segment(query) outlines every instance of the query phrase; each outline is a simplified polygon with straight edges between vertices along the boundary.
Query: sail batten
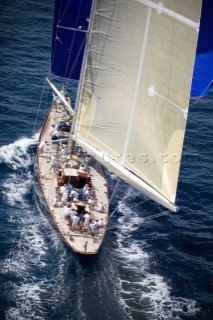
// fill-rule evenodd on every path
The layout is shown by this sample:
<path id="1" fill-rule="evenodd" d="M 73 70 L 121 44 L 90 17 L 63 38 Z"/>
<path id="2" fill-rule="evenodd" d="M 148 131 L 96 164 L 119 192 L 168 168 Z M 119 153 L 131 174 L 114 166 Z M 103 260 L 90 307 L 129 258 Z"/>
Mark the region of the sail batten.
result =
<path id="1" fill-rule="evenodd" d="M 176 12 L 169 9 L 164 6 L 162 2 L 156 3 L 152 1 L 148 0 L 135 0 L 146 5 L 151 8 L 156 9 L 159 14 L 163 13 L 168 15 L 175 19 L 182 22 L 195 29 L 199 29 L 199 22 L 194 21 L 184 16 L 179 14 Z"/>
<path id="2" fill-rule="evenodd" d="M 138 66 L 138 73 L 136 79 L 132 100 L 130 108 L 130 116 L 128 124 L 126 136 L 124 146 L 123 152 L 123 156 L 122 161 L 125 156 L 127 152 L 130 136 L 131 131 L 133 122 L 133 119 L 135 112 L 137 104 L 137 99 L 140 82 L 142 74 L 142 70 L 145 56 L 145 52 L 146 48 L 148 33 L 150 22 L 151 12 L 151 8 L 149 8 L 147 14 L 145 28 L 144 34 L 141 51 L 141 54 Z"/>
<path id="3" fill-rule="evenodd" d="M 87 30 L 77 28 L 65 27 L 66 26 L 57 25 L 57 28 L 59 28 L 72 31 L 81 32 L 87 33 L 89 31 Z"/>

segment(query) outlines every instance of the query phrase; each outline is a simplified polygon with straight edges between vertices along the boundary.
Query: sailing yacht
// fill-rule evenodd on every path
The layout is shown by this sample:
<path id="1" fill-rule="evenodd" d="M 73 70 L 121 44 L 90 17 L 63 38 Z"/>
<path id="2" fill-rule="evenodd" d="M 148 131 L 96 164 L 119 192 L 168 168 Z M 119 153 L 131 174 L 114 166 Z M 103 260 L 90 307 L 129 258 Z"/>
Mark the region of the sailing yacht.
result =
<path id="1" fill-rule="evenodd" d="M 37 150 L 38 176 L 45 201 L 56 226 L 69 247 L 76 252 L 83 254 L 96 254 L 102 244 L 107 228 L 109 203 L 107 181 L 105 174 L 105 167 L 151 199 L 173 211 L 177 211 L 176 198 L 179 169 L 189 105 L 190 93 L 199 30 L 202 1 L 166 0 L 162 2 L 145 0 L 88 0 L 76 1 L 56 0 L 54 18 L 51 64 L 51 75 L 61 77 L 68 83 L 67 78 L 79 81 L 75 107 L 72 106 L 65 90 L 58 90 L 49 78 L 47 80 L 56 95 L 41 131 L 39 142 L 46 141 L 44 147 Z M 69 197 L 73 188 L 78 194 L 76 198 Z M 50 135 L 50 128 L 56 128 L 56 135 Z M 89 198 L 84 196 L 85 187 L 89 189 Z M 66 217 L 65 209 L 72 211 L 70 217 Z M 66 160 L 60 158 L 65 149 Z M 68 198 L 62 194 L 63 189 L 67 192 Z M 85 219 L 85 214 L 89 215 L 89 222 Z M 51 156 L 55 159 L 55 163 L 51 160 Z"/>

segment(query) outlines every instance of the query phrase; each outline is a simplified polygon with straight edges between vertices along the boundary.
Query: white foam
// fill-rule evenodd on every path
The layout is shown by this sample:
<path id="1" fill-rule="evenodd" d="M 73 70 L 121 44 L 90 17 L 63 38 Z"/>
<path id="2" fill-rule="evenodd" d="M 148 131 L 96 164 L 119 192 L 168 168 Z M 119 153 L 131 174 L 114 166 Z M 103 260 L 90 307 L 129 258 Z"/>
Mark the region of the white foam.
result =
<path id="1" fill-rule="evenodd" d="M 8 175 L 8 177 L 2 185 L 3 189 L 2 192 L 4 199 L 5 197 L 8 204 L 12 205 L 19 204 L 24 202 L 24 197 L 30 192 L 32 185 L 33 181 L 33 177 L 31 173 L 29 172 L 21 174 L 21 175 L 15 172 Z"/>
<path id="2" fill-rule="evenodd" d="M 143 312 L 144 315 L 151 315 L 159 319 L 181 319 L 183 315 L 194 315 L 200 310 L 196 302 L 192 300 L 179 297 L 173 297 L 171 293 L 171 288 L 164 278 L 161 275 L 150 273 L 150 256 L 144 249 L 147 245 L 145 242 L 137 240 L 133 237 L 133 233 L 137 231 L 143 224 L 144 219 L 123 203 L 119 205 L 119 210 L 121 214 L 118 219 L 117 246 L 119 247 L 115 251 L 115 255 L 114 259 L 118 262 L 119 278 L 120 293 L 119 302 L 127 311 L 131 320 L 133 317 L 132 312 Z"/>
<path id="3" fill-rule="evenodd" d="M 33 145 L 37 144 L 39 134 L 37 133 L 31 138 L 21 138 L 13 143 L 10 144 L 6 146 L 1 147 L 0 150 L 0 163 L 4 163 L 10 166 L 15 170 L 21 168 L 27 168 L 32 164 L 32 160 L 29 153 L 28 152 L 29 147 Z"/>
<path id="4" fill-rule="evenodd" d="M 66 252 L 57 234 L 51 227 L 45 216 L 35 211 L 35 206 L 28 206 L 26 202 L 17 209 L 11 210 L 12 221 L 17 223 L 16 235 L 10 239 L 12 247 L 7 257 L 0 263 L 0 267 L 2 274 L 15 275 L 20 280 L 11 284 L 10 294 L 15 306 L 6 310 L 6 319 L 18 319 L 16 320 L 36 319 L 40 320 L 45 318 L 45 311 L 42 303 L 47 302 L 49 307 L 54 307 L 58 304 L 62 303 L 67 297 L 66 286 L 64 294 L 60 284 L 64 279 L 64 269 L 66 256 Z M 53 246 L 57 258 L 53 262 L 50 252 Z M 49 301 L 44 301 L 44 297 Z"/>
<path id="5" fill-rule="evenodd" d="M 38 134 L 30 139 L 26 138 L 21 139 L 9 145 L 0 148 L 0 162 L 12 167 L 13 171 L 8 173 L 3 185 L 2 191 L 3 199 L 11 208 L 2 214 L 7 214 L 8 223 L 11 223 L 12 229 L 15 227 L 14 238 L 12 232 L 10 235 L 11 248 L 7 256 L 0 263 L 0 269 L 3 274 L 18 278 L 17 282 L 11 283 L 10 289 L 11 301 L 13 301 L 13 307 L 9 308 L 5 311 L 5 318 L 8 319 L 26 320 L 31 319 L 44 319 L 48 310 L 44 308 L 44 303 L 53 309 L 58 305 L 60 307 L 69 296 L 70 292 L 67 286 L 61 287 L 65 277 L 67 255 L 62 242 L 57 232 L 52 228 L 46 215 L 39 207 L 32 191 L 33 181 L 34 180 L 31 166 L 33 161 L 30 156 L 29 147 L 37 143 Z M 52 254 L 55 258 L 53 262 Z"/>

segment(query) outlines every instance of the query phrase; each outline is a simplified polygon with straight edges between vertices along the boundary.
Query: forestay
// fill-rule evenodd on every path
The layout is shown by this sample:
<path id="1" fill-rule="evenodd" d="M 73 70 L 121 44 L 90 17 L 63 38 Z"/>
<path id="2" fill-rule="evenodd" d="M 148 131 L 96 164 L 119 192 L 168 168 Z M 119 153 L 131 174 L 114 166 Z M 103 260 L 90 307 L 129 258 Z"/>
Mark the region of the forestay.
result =
<path id="1" fill-rule="evenodd" d="M 201 0 L 186 1 L 182 0 L 166 0 L 162 2 L 143 0 L 125 0 L 121 1 L 109 0 L 97 0 L 95 7 L 85 72 L 83 80 L 83 87 L 78 116 L 78 124 L 76 133 L 78 142 L 89 150 L 97 154 L 101 162 L 125 180 L 149 196 L 172 210 L 176 210 L 175 203 L 176 193 L 185 127 L 187 118 L 191 83 L 199 26 L 201 6 Z"/>

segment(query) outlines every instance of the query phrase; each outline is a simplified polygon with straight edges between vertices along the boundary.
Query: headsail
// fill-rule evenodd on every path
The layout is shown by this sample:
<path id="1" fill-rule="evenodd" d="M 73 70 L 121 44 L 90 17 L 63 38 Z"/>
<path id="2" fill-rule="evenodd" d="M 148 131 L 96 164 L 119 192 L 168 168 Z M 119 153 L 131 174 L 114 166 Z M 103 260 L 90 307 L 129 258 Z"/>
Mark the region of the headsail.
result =
<path id="1" fill-rule="evenodd" d="M 199 26 L 201 6 L 201 0 L 188 1 L 182 0 L 166 0 L 162 3 L 157 1 L 141 0 L 125 0 L 121 1 L 109 0 L 97 0 L 96 4 L 85 74 L 81 101 L 79 106 L 78 127 L 76 133 L 78 142 L 99 155 L 99 160 L 122 178 L 134 186 L 134 176 L 140 182 L 137 187 L 150 197 L 156 200 L 156 193 L 163 200 L 159 202 L 175 211 L 175 202 L 179 168 L 188 109 L 190 90 Z M 123 167 L 128 174 L 124 177 L 123 172 Z"/>
<path id="2" fill-rule="evenodd" d="M 199 35 L 194 68 L 192 85 L 191 90 L 191 97 L 199 97 L 207 95 L 213 82 L 213 32 L 212 34 L 213 26 L 213 18 L 212 14 L 213 10 L 213 2 L 208 0 L 203 0 L 202 7 L 200 27 Z"/>
<path id="3" fill-rule="evenodd" d="M 51 72 L 55 75 L 60 76 L 66 78 L 74 79 L 78 80 L 80 76 L 81 67 L 84 51 L 86 39 L 86 35 L 88 27 L 91 5 L 92 0 L 74 0 L 70 1 L 66 0 L 55 0 L 54 20 L 53 29 L 52 47 L 51 62 Z"/>

